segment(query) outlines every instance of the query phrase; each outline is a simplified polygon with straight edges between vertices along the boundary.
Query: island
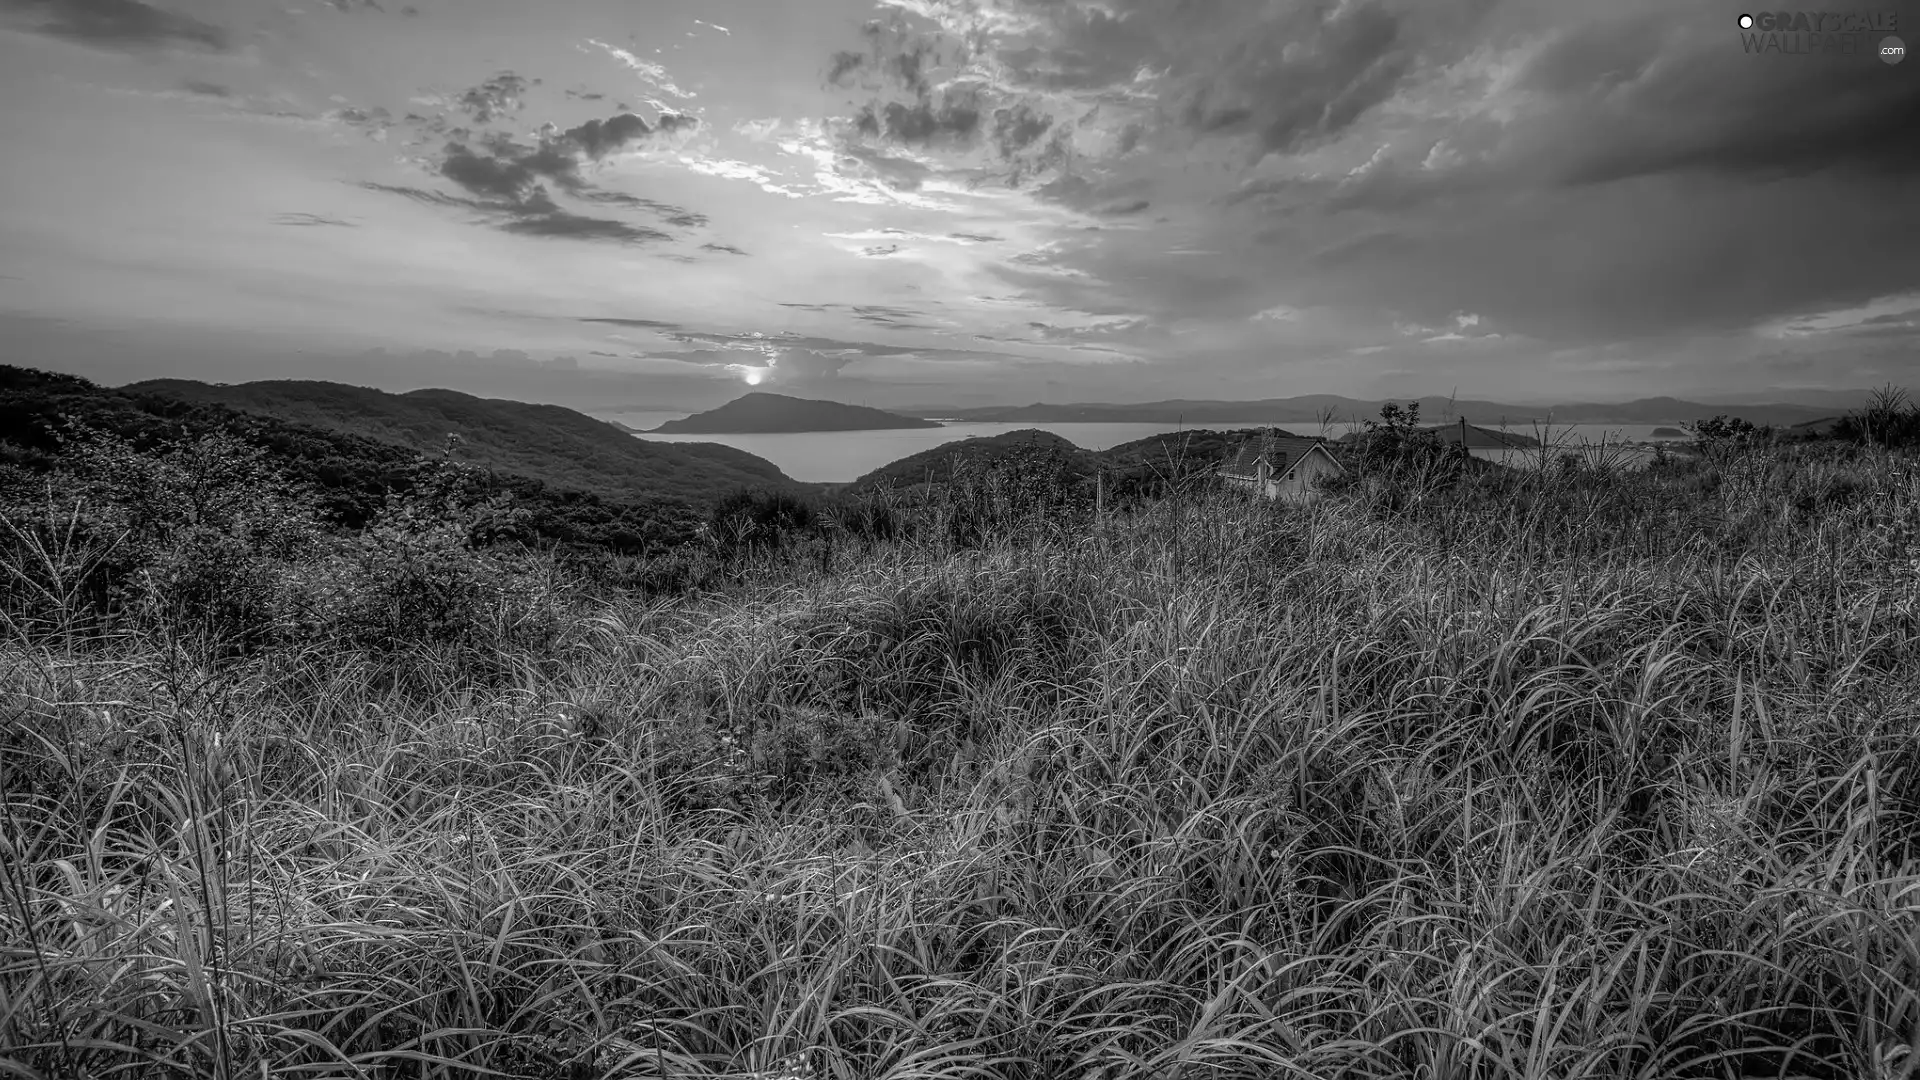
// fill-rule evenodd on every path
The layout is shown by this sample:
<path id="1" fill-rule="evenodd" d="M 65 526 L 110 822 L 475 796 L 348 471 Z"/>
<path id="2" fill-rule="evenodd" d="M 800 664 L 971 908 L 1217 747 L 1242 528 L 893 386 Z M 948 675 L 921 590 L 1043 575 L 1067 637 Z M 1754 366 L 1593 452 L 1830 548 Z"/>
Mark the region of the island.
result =
<path id="1" fill-rule="evenodd" d="M 750 392 L 717 408 L 661 424 L 648 433 L 667 434 L 755 434 L 881 430 L 943 427 L 940 423 L 881 410 L 835 402 L 806 399 L 765 392 Z"/>
<path id="2" fill-rule="evenodd" d="M 1677 437 L 1686 437 L 1688 433 L 1684 430 L 1669 426 L 1661 426 L 1653 429 L 1651 433 L 1652 437 L 1666 438 Z"/>

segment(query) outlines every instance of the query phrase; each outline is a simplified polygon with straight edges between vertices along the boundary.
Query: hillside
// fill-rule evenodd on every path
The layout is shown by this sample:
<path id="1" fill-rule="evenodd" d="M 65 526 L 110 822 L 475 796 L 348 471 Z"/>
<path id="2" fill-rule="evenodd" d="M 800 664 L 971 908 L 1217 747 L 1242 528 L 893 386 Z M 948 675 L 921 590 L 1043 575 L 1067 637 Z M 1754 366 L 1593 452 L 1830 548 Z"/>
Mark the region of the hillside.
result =
<path id="1" fill-rule="evenodd" d="M 317 490 L 322 512 L 336 524 L 359 528 L 377 514 L 390 494 L 409 489 L 424 455 L 412 445 L 145 389 L 103 387 L 74 376 L 0 365 L 0 466 L 33 477 L 54 468 L 70 425 L 109 433 L 144 449 L 175 439 L 225 435 L 259 449 L 290 478 Z M 645 551 L 690 537 L 697 515 L 693 501 L 631 492 L 624 499 L 550 485 L 537 478 L 502 470 L 493 475 L 492 485 L 529 511 L 532 532 L 548 541 L 626 551 Z"/>
<path id="2" fill-rule="evenodd" d="M 857 491 L 889 486 L 897 490 L 904 490 L 927 484 L 943 484 L 952 479 L 956 467 L 985 464 L 995 460 L 1033 453 L 1061 455 L 1073 471 L 1090 475 L 1097 466 L 1098 456 L 1081 449 L 1063 437 L 1040 429 L 1022 429 L 993 436 L 976 436 L 924 450 L 871 471 L 845 486 L 850 490 Z"/>
<path id="3" fill-rule="evenodd" d="M 983 407 L 933 411 L 958 422 L 1041 422 L 1310 424 L 1330 415 L 1336 422 L 1377 417 L 1385 401 L 1356 399 L 1333 395 L 1307 395 L 1247 401 L 1179 400 L 1129 404 L 1096 403 Z M 1832 415 L 1830 406 L 1786 404 L 1715 405 L 1664 397 L 1617 403 L 1572 403 L 1547 406 L 1518 405 L 1478 400 L 1454 400 L 1431 396 L 1418 399 L 1422 419 L 1443 422 L 1462 415 L 1483 426 L 1525 427 L 1550 420 L 1555 424 L 1649 424 L 1688 422 L 1724 413 L 1759 424 L 1786 425 Z"/>
<path id="4" fill-rule="evenodd" d="M 428 389 L 399 394 L 320 381 L 271 381 L 226 385 L 167 379 L 132 384 L 124 390 L 222 406 L 398 444 L 423 452 L 441 452 L 448 432 L 461 436 L 456 459 L 612 499 L 657 495 L 703 502 L 719 492 L 742 487 L 794 488 L 798 485 L 771 463 L 743 451 L 715 444 L 671 444 L 641 440 L 611 424 L 562 407 L 476 397 L 451 390 Z"/>
<path id="5" fill-rule="evenodd" d="M 652 428 L 655 433 L 751 434 L 875 430 L 941 427 L 937 422 L 866 407 L 754 391 L 717 408 Z"/>
<path id="6" fill-rule="evenodd" d="M 1209 470 L 1217 465 L 1245 439 L 1259 434 L 1264 430 L 1285 437 L 1299 437 L 1296 433 L 1279 429 L 1238 428 L 1222 430 L 1199 429 L 1157 434 L 1114 446 L 1096 455 L 1111 474 L 1150 476 L 1173 475 L 1198 469 Z"/>
<path id="7" fill-rule="evenodd" d="M 1469 449 L 1499 449 L 1538 448 L 1542 445 L 1539 439 L 1513 431 L 1498 430 L 1470 424 L 1466 426 L 1464 436 L 1460 424 L 1451 423 L 1421 427 L 1421 432 L 1435 437 L 1443 445 L 1458 446 L 1463 444 Z M 1363 429 L 1344 434 L 1336 441 L 1341 444 L 1356 444 L 1368 437 Z"/>

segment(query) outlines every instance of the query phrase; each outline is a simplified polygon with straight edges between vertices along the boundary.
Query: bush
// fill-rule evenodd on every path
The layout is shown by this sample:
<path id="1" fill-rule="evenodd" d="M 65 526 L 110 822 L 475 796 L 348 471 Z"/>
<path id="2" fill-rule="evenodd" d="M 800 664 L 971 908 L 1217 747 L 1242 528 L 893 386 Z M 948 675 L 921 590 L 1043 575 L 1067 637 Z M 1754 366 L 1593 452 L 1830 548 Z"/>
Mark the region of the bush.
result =
<path id="1" fill-rule="evenodd" d="M 364 532 L 337 540 L 326 556 L 292 569 L 282 580 L 281 608 L 289 624 L 303 638 L 332 639 L 353 648 L 394 654 L 418 646 L 448 645 L 517 648 L 544 644 L 557 630 L 556 590 L 537 558 L 503 545 L 520 534 L 526 515 L 504 496 L 486 494 L 485 479 L 472 468 L 445 461 L 423 466 L 419 480 L 407 493 L 390 497 L 388 508 Z"/>
<path id="2" fill-rule="evenodd" d="M 275 583 L 282 569 L 313 551 L 322 534 L 312 491 L 290 480 L 260 451 L 224 434 L 183 440 L 143 453 L 116 435 L 79 431 L 71 437 L 60 467 L 29 497 L 27 483 L 16 483 L 8 513 L 6 564 L 20 613 L 30 622 L 65 621 L 69 630 L 122 617 L 185 631 L 229 647 L 250 648 L 272 637 Z"/>
<path id="3" fill-rule="evenodd" d="M 1834 437 L 1860 444 L 1869 444 L 1892 448 L 1904 448 L 1920 445 L 1920 404 L 1911 400 L 1905 391 L 1889 386 L 1875 393 L 1866 406 L 1841 418 L 1834 426 Z"/>

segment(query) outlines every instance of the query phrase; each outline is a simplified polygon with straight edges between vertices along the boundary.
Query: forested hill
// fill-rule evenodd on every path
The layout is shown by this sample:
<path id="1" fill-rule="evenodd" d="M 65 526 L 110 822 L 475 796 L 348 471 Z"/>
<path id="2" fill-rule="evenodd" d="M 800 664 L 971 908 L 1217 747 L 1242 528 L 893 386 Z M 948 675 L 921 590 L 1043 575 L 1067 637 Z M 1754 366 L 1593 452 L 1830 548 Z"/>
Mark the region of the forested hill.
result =
<path id="1" fill-rule="evenodd" d="M 324 514 L 348 528 L 364 525 L 382 508 L 389 494 L 407 491 L 416 478 L 424 456 L 416 446 L 163 393 L 153 388 L 106 388 L 74 376 L 0 365 L 0 471 L 14 476 L 44 474 L 59 462 L 64 436 L 90 431 L 104 432 L 145 448 L 180 439 L 226 434 L 260 450 L 293 480 L 311 485 L 319 493 Z M 651 550 L 682 542 L 694 532 L 703 501 L 635 490 L 625 498 L 610 497 L 498 469 L 489 482 L 531 513 L 529 523 L 536 535 L 552 541 L 629 551 Z"/>
<path id="2" fill-rule="evenodd" d="M 167 379 L 132 384 L 123 390 L 222 406 L 440 453 L 450 432 L 460 436 L 456 459 L 608 498 L 672 497 L 698 502 L 737 488 L 797 489 L 801 487 L 768 461 L 741 450 L 710 443 L 664 443 L 640 439 L 613 424 L 562 407 L 476 397 L 450 390 L 428 389 L 399 394 L 321 381 L 266 381 L 229 385 Z"/>
<path id="3" fill-rule="evenodd" d="M 937 446 L 875 469 L 846 486 L 855 491 L 885 487 L 902 490 L 949 481 L 956 467 L 983 465 L 1005 459 L 1040 456 L 1053 459 L 1066 474 L 1089 478 L 1098 471 L 1115 490 L 1128 490 L 1183 475 L 1211 471 L 1238 442 L 1262 429 L 1209 430 L 1201 429 L 1156 434 L 1099 451 L 1084 450 L 1063 437 L 1040 429 L 1022 429 L 988 437 L 973 437 Z"/>
<path id="4" fill-rule="evenodd" d="M 652 430 L 659 433 L 757 434 L 764 433 L 881 430 L 941 427 L 936 422 L 871 408 L 828 401 L 805 399 L 764 392 L 750 392 L 717 408 L 663 424 Z"/>

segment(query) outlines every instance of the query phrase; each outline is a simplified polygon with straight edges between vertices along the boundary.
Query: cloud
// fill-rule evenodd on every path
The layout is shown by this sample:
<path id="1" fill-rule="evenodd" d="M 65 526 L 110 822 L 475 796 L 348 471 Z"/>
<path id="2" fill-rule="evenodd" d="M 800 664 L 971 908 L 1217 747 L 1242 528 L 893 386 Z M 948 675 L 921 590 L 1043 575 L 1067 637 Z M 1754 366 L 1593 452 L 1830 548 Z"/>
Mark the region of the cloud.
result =
<path id="1" fill-rule="evenodd" d="M 591 324 L 603 324 L 620 326 L 629 328 L 678 331 L 681 327 L 676 323 L 645 319 L 606 317 L 581 317 L 579 321 Z"/>
<path id="2" fill-rule="evenodd" d="M 567 197 L 601 205 L 648 211 L 662 224 L 691 229 L 706 225 L 706 217 L 683 208 L 619 192 L 601 191 L 586 183 L 584 167 L 639 145 L 676 139 L 699 127 L 696 118 L 667 113 L 652 124 L 632 113 L 620 113 L 606 119 L 597 118 L 568 129 L 545 124 L 531 145 L 498 131 L 475 138 L 452 138 L 423 162 L 427 167 L 465 193 L 456 195 L 413 187 L 369 183 L 364 186 L 430 205 L 478 210 L 494 226 L 513 234 L 632 243 L 663 241 L 673 237 L 661 227 L 575 212 L 559 205 L 549 185 Z M 480 105 L 493 110 L 520 84 L 495 80 Z M 357 110 L 342 110 L 366 118 Z"/>
<path id="3" fill-rule="evenodd" d="M 675 205 L 619 192 L 596 190 L 585 190 L 577 193 L 581 199 L 593 202 L 646 210 L 654 214 L 666 224 L 686 228 L 704 227 L 709 221 L 707 216 Z"/>
<path id="4" fill-rule="evenodd" d="M 994 269 L 1028 295 L 1056 305 L 1146 311 L 1163 320 L 1231 319 L 1239 333 L 1293 336 L 1319 332 L 1304 323 L 1247 322 L 1279 290 L 1301 305 L 1338 313 L 1344 339 L 1326 342 L 1329 356 L 1373 346 L 1396 313 L 1434 328 L 1422 336 L 1465 350 L 1530 338 L 1576 346 L 1738 332 L 1770 317 L 1920 288 L 1920 249 L 1889 238 L 1920 230 L 1920 204 L 1901 196 L 1920 174 L 1920 143 L 1903 133 L 1920 113 L 1920 83 L 1868 56 L 1747 56 L 1728 17 L 1650 0 L 1584 6 L 1555 0 L 1001 0 L 884 0 L 898 12 L 825 61 L 828 82 L 854 95 L 856 122 L 836 134 L 871 154 L 910 154 L 934 184 L 999 176 L 1045 202 L 1100 220 L 1102 231 Z M 1166 261 L 1171 251 L 1207 252 L 1207 260 Z"/>
<path id="5" fill-rule="evenodd" d="M 473 194 L 463 197 L 410 186 L 362 183 L 366 189 L 398 195 L 429 206 L 481 211 L 481 220 L 511 234 L 557 238 L 638 243 L 672 240 L 672 235 L 655 227 L 577 213 L 558 205 L 546 187 L 535 179 L 539 173 L 524 162 L 474 153 L 470 148 L 453 144 L 440 164 L 440 174 Z"/>
<path id="6" fill-rule="evenodd" d="M 524 107 L 522 96 L 530 84 L 528 80 L 510 71 L 503 71 L 482 83 L 463 92 L 453 102 L 454 106 L 465 112 L 477 123 L 485 124 Z"/>
<path id="7" fill-rule="evenodd" d="M 368 181 L 357 185 L 369 190 L 400 196 L 425 205 L 437 207 L 456 207 L 476 209 L 487 209 L 489 204 L 479 200 L 451 195 L 411 186 L 386 184 Z"/>
<path id="8" fill-rule="evenodd" d="M 697 95 L 674 84 L 662 65 L 642 59 L 629 51 L 594 39 L 587 39 L 587 43 L 602 50 L 636 74 L 647 88 L 652 91 L 687 100 L 694 99 Z"/>
<path id="9" fill-rule="evenodd" d="M 202 96 L 226 99 L 232 97 L 232 91 L 224 85 L 203 81 L 189 80 L 181 84 L 181 88 L 190 93 Z"/>
<path id="10" fill-rule="evenodd" d="M 231 48 L 230 34 L 222 28 L 136 0 L 0 0 L 0 10 L 38 18 L 32 29 L 44 34 L 102 48 L 137 49 L 172 45 L 189 46 L 223 53 Z"/>
<path id="11" fill-rule="evenodd" d="M 700 126 L 697 119 L 686 114 L 665 113 L 651 127 L 641 117 L 629 112 L 622 112 L 606 120 L 593 119 L 561 133 L 555 141 L 570 145 L 586 158 L 597 161 L 617 151 L 653 138 L 667 139 L 684 132 L 689 132 Z"/>
<path id="12" fill-rule="evenodd" d="M 731 245 L 715 243 L 705 243 L 701 245 L 702 250 L 739 256 L 749 255 L 746 251 Z"/>
<path id="13" fill-rule="evenodd" d="M 1546 98 L 1525 151 L 1565 184 L 1596 184 L 1655 174 L 1695 172 L 1756 178 L 1798 176 L 1842 168 L 1904 177 L 1920 173 L 1920 141 L 1911 137 L 1914 116 L 1920 115 L 1920 80 L 1888 76 L 1894 71 L 1860 56 L 1805 56 L 1801 62 L 1746 55 L 1715 34 L 1680 39 L 1635 74 L 1613 86 L 1597 78 L 1571 85 L 1559 69 L 1578 58 L 1590 68 L 1624 67 L 1646 49 L 1647 40 L 1624 32 L 1637 24 L 1592 23 L 1572 30 L 1541 53 L 1521 81 L 1521 89 Z"/>
<path id="14" fill-rule="evenodd" d="M 672 236 L 659 230 L 610 219 L 588 217 L 563 210 L 549 202 L 546 209 L 522 211 L 500 226 L 504 231 L 517 234 L 566 238 L 610 240 L 623 242 L 668 241 Z"/>
<path id="15" fill-rule="evenodd" d="M 275 224 L 290 226 L 307 227 L 325 226 L 330 227 L 356 227 L 354 223 L 337 218 L 310 213 L 298 212 L 288 212 L 276 216 L 273 220 Z"/>
<path id="16" fill-rule="evenodd" d="M 534 145 L 523 144 L 505 135 L 490 135 L 476 146 L 455 140 L 445 146 L 437 169 L 443 176 L 475 194 L 507 200 L 522 199 L 540 179 L 551 181 L 567 191 L 583 191 L 587 188 L 580 171 L 584 165 L 601 160 L 618 151 L 650 141 L 668 139 L 699 126 L 696 119 L 674 114 L 663 115 L 654 126 L 635 114 L 622 113 L 605 120 L 595 119 L 561 132 L 548 125 Z M 601 201 L 618 202 L 619 196 L 608 196 Z"/>

